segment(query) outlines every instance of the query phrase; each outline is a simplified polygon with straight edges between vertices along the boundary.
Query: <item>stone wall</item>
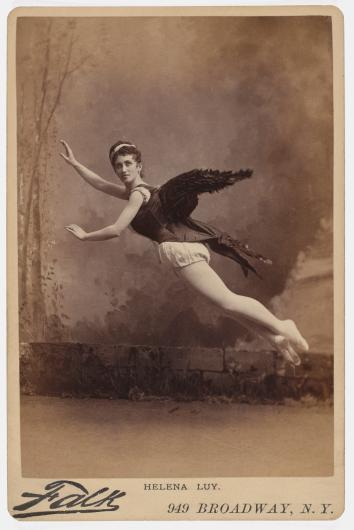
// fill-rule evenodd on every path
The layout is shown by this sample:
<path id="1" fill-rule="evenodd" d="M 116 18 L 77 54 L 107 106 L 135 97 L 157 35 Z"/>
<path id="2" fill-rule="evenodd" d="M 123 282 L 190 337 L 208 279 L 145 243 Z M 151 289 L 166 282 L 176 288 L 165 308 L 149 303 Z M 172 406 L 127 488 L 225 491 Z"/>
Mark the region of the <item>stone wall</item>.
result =
<path id="1" fill-rule="evenodd" d="M 139 399 L 170 398 L 185 400 L 219 397 L 225 399 L 248 402 L 281 402 L 288 398 L 295 400 L 312 399 L 330 401 L 332 397 L 333 381 L 333 356 L 319 353 L 303 355 L 301 366 L 296 368 L 289 366 L 284 370 L 273 351 L 237 351 L 233 349 L 131 346 L 106 344 L 52 343 L 22 343 L 20 349 L 20 380 L 22 393 L 53 396 Z"/>

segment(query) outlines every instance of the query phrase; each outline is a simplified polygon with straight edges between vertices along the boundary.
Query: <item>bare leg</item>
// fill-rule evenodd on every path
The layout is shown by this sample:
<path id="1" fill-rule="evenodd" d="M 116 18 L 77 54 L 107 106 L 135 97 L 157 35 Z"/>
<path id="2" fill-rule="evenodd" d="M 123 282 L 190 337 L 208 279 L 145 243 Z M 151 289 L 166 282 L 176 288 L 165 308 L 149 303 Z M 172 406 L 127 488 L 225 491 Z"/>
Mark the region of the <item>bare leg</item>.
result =
<path id="1" fill-rule="evenodd" d="M 297 329 L 295 324 L 290 320 L 280 320 L 271 313 L 265 306 L 255 299 L 234 293 L 228 289 L 224 283 L 214 270 L 204 261 L 200 261 L 178 270 L 178 274 L 189 284 L 200 293 L 213 303 L 232 316 L 237 319 L 241 319 L 248 322 L 251 327 L 255 325 L 262 329 L 267 333 L 276 336 L 280 336 L 288 341 L 291 346 L 301 351 L 308 351 L 308 346 L 305 340 Z"/>

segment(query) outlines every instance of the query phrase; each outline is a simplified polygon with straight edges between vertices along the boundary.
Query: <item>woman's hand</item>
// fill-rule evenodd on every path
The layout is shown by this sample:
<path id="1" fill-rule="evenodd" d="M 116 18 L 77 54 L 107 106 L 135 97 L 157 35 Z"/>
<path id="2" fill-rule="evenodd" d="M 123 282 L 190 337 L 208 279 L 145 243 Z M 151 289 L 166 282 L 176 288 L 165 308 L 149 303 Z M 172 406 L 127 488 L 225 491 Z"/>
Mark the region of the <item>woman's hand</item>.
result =
<path id="1" fill-rule="evenodd" d="M 65 229 L 71 233 L 77 238 L 81 240 L 85 240 L 87 234 L 82 228 L 75 224 L 73 224 L 65 227 Z"/>
<path id="2" fill-rule="evenodd" d="M 78 163 L 74 156 L 73 152 L 68 144 L 68 143 L 63 140 L 59 141 L 62 143 L 65 149 L 66 153 L 60 153 L 60 156 L 69 164 L 73 166 Z"/>

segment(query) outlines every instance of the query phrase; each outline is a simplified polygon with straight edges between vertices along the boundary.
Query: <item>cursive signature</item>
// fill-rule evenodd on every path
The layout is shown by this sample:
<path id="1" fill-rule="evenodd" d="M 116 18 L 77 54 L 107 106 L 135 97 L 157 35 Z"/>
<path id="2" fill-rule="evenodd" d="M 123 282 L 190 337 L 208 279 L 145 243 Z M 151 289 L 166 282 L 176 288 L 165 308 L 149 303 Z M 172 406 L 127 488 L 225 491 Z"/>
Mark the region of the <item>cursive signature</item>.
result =
<path id="1" fill-rule="evenodd" d="M 126 496 L 126 492 L 119 490 L 115 490 L 109 491 L 109 487 L 104 487 L 90 494 L 88 490 L 83 485 L 78 482 L 67 480 L 57 480 L 46 485 L 41 493 L 24 492 L 21 496 L 32 499 L 12 508 L 17 512 L 22 512 L 13 514 L 15 518 L 27 518 L 35 516 L 43 516 L 51 514 L 65 514 L 86 513 L 105 512 L 118 510 L 120 506 L 115 503 L 116 499 Z"/>

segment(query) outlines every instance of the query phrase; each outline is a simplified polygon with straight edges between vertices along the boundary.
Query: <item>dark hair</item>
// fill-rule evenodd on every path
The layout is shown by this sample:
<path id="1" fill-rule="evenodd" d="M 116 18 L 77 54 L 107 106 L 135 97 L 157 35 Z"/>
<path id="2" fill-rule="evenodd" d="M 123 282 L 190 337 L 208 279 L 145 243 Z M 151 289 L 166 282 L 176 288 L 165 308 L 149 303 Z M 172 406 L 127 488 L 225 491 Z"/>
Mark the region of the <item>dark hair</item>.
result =
<path id="1" fill-rule="evenodd" d="M 116 143 L 112 145 L 109 151 L 109 157 L 112 165 L 114 168 L 116 160 L 119 155 L 133 155 L 136 162 L 140 164 L 142 159 L 141 153 L 137 148 L 132 145 L 130 141 L 126 140 L 120 140 L 116 142 Z M 115 148 L 121 144 L 129 144 L 122 147 L 116 152 L 114 152 Z"/>

